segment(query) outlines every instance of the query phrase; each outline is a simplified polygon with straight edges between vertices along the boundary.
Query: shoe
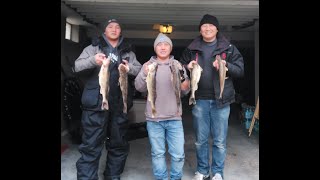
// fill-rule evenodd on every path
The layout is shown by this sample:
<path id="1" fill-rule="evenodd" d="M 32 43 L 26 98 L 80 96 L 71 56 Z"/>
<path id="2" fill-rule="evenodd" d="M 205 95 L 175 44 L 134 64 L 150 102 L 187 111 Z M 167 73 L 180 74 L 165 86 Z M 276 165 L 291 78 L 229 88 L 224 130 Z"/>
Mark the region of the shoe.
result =
<path id="1" fill-rule="evenodd" d="M 223 180 L 222 176 L 218 173 L 216 173 L 212 179 L 213 180 Z"/>
<path id="2" fill-rule="evenodd" d="M 205 180 L 209 178 L 209 173 L 208 175 L 204 175 L 197 171 L 195 174 L 195 176 L 191 179 L 194 180 Z"/>

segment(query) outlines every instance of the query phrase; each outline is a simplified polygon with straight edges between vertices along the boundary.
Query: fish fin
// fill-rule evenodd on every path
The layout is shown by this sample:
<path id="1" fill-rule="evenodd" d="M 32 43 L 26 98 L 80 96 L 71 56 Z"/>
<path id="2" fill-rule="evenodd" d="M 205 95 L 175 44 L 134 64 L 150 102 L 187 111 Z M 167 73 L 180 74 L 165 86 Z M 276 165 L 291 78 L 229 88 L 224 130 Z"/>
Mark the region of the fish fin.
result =
<path id="1" fill-rule="evenodd" d="M 225 79 L 228 79 L 228 77 L 225 77 Z"/>
<path id="2" fill-rule="evenodd" d="M 192 103 L 192 98 L 190 98 L 189 101 L 189 105 L 193 104 Z"/>
<path id="3" fill-rule="evenodd" d="M 123 106 L 123 113 L 127 113 L 127 105 L 125 103 Z"/>

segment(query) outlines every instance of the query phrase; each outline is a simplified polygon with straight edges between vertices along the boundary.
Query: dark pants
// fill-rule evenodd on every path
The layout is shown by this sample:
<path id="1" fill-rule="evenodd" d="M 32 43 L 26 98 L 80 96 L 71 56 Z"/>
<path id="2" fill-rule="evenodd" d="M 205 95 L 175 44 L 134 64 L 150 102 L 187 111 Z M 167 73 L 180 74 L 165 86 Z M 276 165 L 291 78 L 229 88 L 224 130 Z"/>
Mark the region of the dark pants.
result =
<path id="1" fill-rule="evenodd" d="M 77 172 L 77 180 L 98 180 L 98 173 L 99 163 L 104 141 L 106 146 L 107 151 L 107 156 L 106 169 L 104 173 L 106 178 L 113 177 L 120 177 L 120 175 L 123 171 L 125 164 L 125 162 L 129 152 L 129 145 L 125 137 L 127 131 L 128 123 L 127 116 L 120 113 L 113 113 L 102 111 L 83 111 L 82 118 L 83 133 L 82 138 L 82 143 L 79 147 L 79 151 L 81 155 L 80 159 L 76 162 Z"/>

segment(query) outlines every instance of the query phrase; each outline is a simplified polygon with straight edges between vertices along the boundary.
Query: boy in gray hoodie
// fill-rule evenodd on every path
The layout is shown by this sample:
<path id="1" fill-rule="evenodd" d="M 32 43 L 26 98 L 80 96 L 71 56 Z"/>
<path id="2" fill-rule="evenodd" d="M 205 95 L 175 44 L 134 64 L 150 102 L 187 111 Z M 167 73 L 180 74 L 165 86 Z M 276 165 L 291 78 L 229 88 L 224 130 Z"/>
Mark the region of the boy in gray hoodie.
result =
<path id="1" fill-rule="evenodd" d="M 161 180 L 168 180 L 168 175 L 165 156 L 166 150 L 166 141 L 168 145 L 168 151 L 171 156 L 171 161 L 170 180 L 178 180 L 182 178 L 185 154 L 184 153 L 184 134 L 181 115 L 182 115 L 181 93 L 185 95 L 190 91 L 190 81 L 183 66 L 170 54 L 172 50 L 172 42 L 170 38 L 160 32 L 154 43 L 154 48 L 156 55 L 151 57 L 149 61 L 144 64 L 135 80 L 135 88 L 142 93 L 148 91 L 148 98 L 145 112 L 147 123 L 148 136 L 151 146 L 151 150 L 154 179 Z"/>

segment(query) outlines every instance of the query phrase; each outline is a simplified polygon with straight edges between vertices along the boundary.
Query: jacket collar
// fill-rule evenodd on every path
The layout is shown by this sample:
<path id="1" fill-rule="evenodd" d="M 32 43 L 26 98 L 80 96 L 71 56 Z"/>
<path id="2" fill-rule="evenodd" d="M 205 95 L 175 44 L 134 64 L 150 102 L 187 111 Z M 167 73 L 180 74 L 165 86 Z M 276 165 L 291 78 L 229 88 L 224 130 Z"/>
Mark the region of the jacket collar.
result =
<path id="1" fill-rule="evenodd" d="M 169 59 L 168 61 L 165 61 L 165 63 L 162 63 L 162 61 L 157 60 L 156 56 L 152 56 L 150 59 L 151 64 L 153 62 L 157 62 L 159 64 L 163 64 L 167 65 L 172 63 L 174 59 L 174 57 L 175 56 L 171 55 L 170 54 Z"/>
<path id="2" fill-rule="evenodd" d="M 92 39 L 92 45 L 95 46 L 99 45 L 100 49 L 103 49 L 105 47 L 113 47 L 108 43 L 110 42 L 106 41 L 104 37 L 100 36 L 98 37 L 96 37 Z M 120 36 L 120 38 L 118 44 L 116 48 L 118 48 L 120 53 L 130 52 L 132 49 L 131 45 L 125 42 L 124 38 L 122 37 L 124 36 Z"/>
<path id="3" fill-rule="evenodd" d="M 229 47 L 230 43 L 225 37 L 222 33 L 219 32 L 217 35 L 217 46 L 215 51 L 220 52 Z M 190 44 L 188 47 L 191 51 L 204 51 L 201 48 L 201 41 L 203 41 L 202 38 L 201 34 L 200 36 L 196 37 Z"/>

